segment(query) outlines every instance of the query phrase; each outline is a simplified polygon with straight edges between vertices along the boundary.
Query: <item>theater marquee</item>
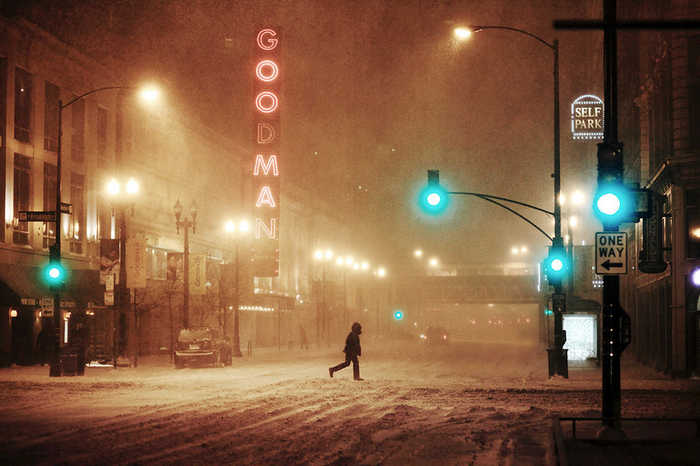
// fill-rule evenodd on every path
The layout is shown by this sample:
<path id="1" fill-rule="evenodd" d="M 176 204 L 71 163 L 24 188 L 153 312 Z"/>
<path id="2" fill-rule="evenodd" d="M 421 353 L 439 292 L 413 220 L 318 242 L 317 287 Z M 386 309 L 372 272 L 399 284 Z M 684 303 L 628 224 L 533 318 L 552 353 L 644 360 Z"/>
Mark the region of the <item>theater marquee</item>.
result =
<path id="1" fill-rule="evenodd" d="M 604 104 L 600 98 L 594 95 L 582 95 L 573 101 L 571 108 L 571 122 L 572 138 L 577 139 L 590 140 L 603 139 Z"/>
<path id="2" fill-rule="evenodd" d="M 255 238 L 252 257 L 253 274 L 258 277 L 276 277 L 279 273 L 279 229 L 280 207 L 280 96 L 280 37 L 278 28 L 265 28 L 259 30 L 256 37 L 256 63 L 254 73 L 254 148 L 252 174 L 253 178 L 255 223 L 254 230 Z"/>

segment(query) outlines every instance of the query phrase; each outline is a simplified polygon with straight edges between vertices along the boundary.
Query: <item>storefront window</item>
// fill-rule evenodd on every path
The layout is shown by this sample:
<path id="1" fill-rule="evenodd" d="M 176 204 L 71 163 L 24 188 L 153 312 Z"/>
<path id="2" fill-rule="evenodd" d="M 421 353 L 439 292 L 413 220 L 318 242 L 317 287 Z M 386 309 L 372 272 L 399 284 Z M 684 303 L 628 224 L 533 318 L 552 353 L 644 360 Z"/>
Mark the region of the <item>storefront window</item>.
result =
<path id="1" fill-rule="evenodd" d="M 687 251 L 687 257 L 696 259 L 700 258 L 700 190 L 689 190 L 686 194 L 686 212 L 688 240 Z"/>

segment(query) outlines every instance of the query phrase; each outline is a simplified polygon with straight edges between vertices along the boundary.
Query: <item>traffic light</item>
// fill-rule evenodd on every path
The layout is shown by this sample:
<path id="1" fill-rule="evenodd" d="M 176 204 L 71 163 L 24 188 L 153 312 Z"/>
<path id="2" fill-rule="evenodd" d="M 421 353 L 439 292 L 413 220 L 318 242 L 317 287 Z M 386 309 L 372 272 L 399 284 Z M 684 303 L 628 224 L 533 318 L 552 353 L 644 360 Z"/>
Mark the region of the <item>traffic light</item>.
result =
<path id="1" fill-rule="evenodd" d="M 395 320 L 402 320 L 404 316 L 403 311 L 399 310 L 395 310 L 393 314 Z"/>
<path id="2" fill-rule="evenodd" d="M 439 170 L 428 170 L 428 184 L 421 192 L 419 202 L 422 209 L 424 211 L 431 214 L 438 214 L 444 211 L 448 204 L 448 192 L 439 184 Z"/>
<path id="3" fill-rule="evenodd" d="M 562 245 L 554 245 L 551 246 L 547 257 L 544 264 L 544 271 L 549 283 L 553 286 L 560 286 L 564 278 L 569 274 L 569 268 L 568 257 Z"/>
<path id="4" fill-rule="evenodd" d="M 67 273 L 61 264 L 56 262 L 51 262 L 46 266 L 45 266 L 42 273 L 44 282 L 51 287 L 57 287 L 63 285 L 65 282 Z"/>
<path id="5" fill-rule="evenodd" d="M 690 279 L 693 286 L 698 287 L 700 288 L 700 267 L 696 267 L 691 273 L 690 275 Z"/>
<path id="6" fill-rule="evenodd" d="M 598 187 L 593 202 L 593 209 L 596 216 L 605 226 L 617 226 L 624 221 L 634 221 L 632 218 L 635 211 L 635 197 L 623 183 L 623 155 L 621 142 L 616 145 L 601 142 L 598 146 Z"/>

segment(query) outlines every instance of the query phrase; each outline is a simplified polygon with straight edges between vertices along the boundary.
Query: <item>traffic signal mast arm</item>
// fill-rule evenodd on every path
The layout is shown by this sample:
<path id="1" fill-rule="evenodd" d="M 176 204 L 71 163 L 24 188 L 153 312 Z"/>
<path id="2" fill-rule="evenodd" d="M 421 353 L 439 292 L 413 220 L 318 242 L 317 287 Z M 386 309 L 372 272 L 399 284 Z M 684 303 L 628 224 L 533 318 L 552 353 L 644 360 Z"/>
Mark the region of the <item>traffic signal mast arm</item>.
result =
<path id="1" fill-rule="evenodd" d="M 548 240 L 553 241 L 553 238 L 545 232 L 545 231 L 523 215 L 511 208 L 498 201 L 503 201 L 508 202 L 533 209 L 545 213 L 554 217 L 554 213 L 530 204 L 498 196 L 488 194 L 471 192 L 459 192 L 453 191 L 446 194 L 455 195 L 465 195 L 477 197 L 492 203 L 514 214 L 532 226 L 545 236 Z"/>

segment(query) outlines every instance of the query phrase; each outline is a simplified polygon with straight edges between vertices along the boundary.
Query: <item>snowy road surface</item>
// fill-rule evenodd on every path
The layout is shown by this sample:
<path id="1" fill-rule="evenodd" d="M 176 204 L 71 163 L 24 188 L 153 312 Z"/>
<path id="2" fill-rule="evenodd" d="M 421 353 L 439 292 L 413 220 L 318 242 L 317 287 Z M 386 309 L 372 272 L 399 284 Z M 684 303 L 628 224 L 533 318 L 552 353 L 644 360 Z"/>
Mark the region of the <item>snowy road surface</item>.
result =
<path id="1" fill-rule="evenodd" d="M 350 367 L 329 378 L 327 367 L 343 360 L 336 348 L 306 351 L 260 350 L 253 357 L 234 360 L 234 367 L 173 370 L 162 360 L 146 360 L 137 368 L 87 368 L 84 377 L 49 378 L 47 367 L 16 367 L 0 370 L 0 458 L 12 464 L 354 464 L 434 464 L 535 465 L 555 463 L 551 435 L 552 416 L 598 416 L 600 412 L 600 369 L 570 369 L 570 378 L 547 379 L 545 350 L 521 345 L 460 343 L 443 348 L 426 348 L 407 344 L 381 347 L 363 340 L 362 375 L 366 381 L 354 382 Z M 627 360 L 623 362 L 623 416 L 700 416 L 700 382 L 692 380 L 671 380 Z"/>

